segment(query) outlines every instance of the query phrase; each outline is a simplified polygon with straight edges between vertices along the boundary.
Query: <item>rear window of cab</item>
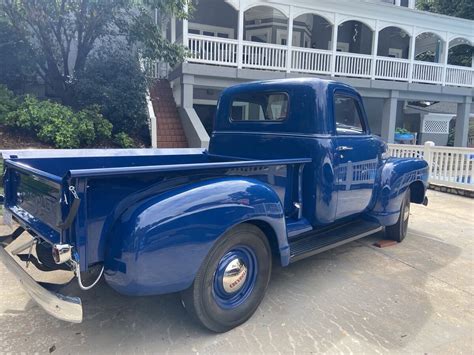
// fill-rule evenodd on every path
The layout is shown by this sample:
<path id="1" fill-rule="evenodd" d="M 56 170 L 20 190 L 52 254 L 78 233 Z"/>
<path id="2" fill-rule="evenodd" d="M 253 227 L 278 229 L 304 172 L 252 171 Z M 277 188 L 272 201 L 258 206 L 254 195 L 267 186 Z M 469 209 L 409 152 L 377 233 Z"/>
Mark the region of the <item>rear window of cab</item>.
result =
<path id="1" fill-rule="evenodd" d="M 258 92 L 256 93 L 244 93 L 233 96 L 230 113 L 230 120 L 236 122 L 280 122 L 286 120 L 288 116 L 289 102 L 288 94 L 281 92 L 275 92 L 267 93 Z"/>

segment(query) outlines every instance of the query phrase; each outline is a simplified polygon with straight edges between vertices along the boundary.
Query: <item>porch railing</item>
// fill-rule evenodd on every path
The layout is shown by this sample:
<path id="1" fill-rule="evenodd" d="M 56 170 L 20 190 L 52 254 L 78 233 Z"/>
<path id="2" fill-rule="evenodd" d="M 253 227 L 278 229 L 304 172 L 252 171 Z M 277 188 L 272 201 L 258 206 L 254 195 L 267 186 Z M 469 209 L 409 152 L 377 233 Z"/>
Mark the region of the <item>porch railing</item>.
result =
<path id="1" fill-rule="evenodd" d="M 435 63 L 415 61 L 413 69 L 413 81 L 416 82 L 426 83 L 437 84 L 442 82 L 443 65 Z"/>
<path id="2" fill-rule="evenodd" d="M 242 66 L 249 68 L 281 70 L 286 70 L 286 53 L 287 47 L 285 46 L 264 43 L 244 41 L 243 46 L 243 51 Z"/>
<path id="3" fill-rule="evenodd" d="M 473 86 L 474 78 L 474 70 L 464 67 L 452 66 L 448 65 L 446 71 L 446 84 L 450 85 L 459 86 Z"/>
<path id="4" fill-rule="evenodd" d="M 372 56 L 352 53 L 341 52 L 337 52 L 336 57 L 335 74 L 337 75 L 370 78 L 371 76 Z"/>
<path id="5" fill-rule="evenodd" d="M 380 79 L 386 79 L 395 80 L 408 81 L 409 77 L 409 70 L 410 64 L 409 60 L 404 59 L 400 59 L 385 57 L 377 57 L 376 60 L 375 78 Z"/>
<path id="6" fill-rule="evenodd" d="M 193 36 L 189 36 L 188 55 L 188 61 L 213 64 L 236 66 L 237 64 L 237 57 L 238 41 L 236 40 L 227 39 L 224 41 L 220 38 L 205 36 L 199 36 L 195 35 Z"/>
<path id="7" fill-rule="evenodd" d="M 297 72 L 310 73 L 327 74 L 331 74 L 331 62 L 332 52 L 325 50 L 316 50 L 312 49 L 295 47 L 292 52 L 292 61 L 291 70 Z"/>
<path id="8" fill-rule="evenodd" d="M 389 144 L 389 152 L 392 156 L 399 157 L 416 157 L 428 161 L 430 174 L 429 179 L 430 183 L 452 187 L 465 189 L 474 191 L 474 148 L 445 147 L 435 146 L 432 142 L 428 142 L 424 145 L 411 145 Z"/>
<path id="9" fill-rule="evenodd" d="M 389 80 L 469 87 L 474 86 L 474 68 L 447 65 L 446 69 L 442 64 L 418 61 L 410 62 L 409 60 L 344 52 L 336 52 L 334 64 L 332 51 L 309 48 L 291 47 L 291 52 L 288 58 L 288 46 L 247 41 L 243 41 L 241 58 L 239 58 L 239 45 L 237 40 L 225 38 L 188 34 L 188 62 L 212 64 L 225 66 L 262 69 L 319 74 Z"/>

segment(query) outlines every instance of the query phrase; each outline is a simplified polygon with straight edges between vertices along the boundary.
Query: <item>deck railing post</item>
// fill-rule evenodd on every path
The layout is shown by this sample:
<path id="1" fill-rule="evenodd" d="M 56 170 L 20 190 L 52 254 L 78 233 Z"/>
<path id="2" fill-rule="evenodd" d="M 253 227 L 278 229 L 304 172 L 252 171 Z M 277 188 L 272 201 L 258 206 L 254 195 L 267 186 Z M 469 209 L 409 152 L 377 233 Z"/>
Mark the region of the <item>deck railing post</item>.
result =
<path id="1" fill-rule="evenodd" d="M 293 33 L 293 7 L 291 4 L 289 7 L 288 32 L 287 30 L 288 35 L 287 42 L 286 71 L 288 74 L 291 70 L 292 66 L 292 45 Z"/>
<path id="2" fill-rule="evenodd" d="M 183 46 L 187 49 L 189 45 L 188 40 L 188 19 L 186 18 L 182 20 L 182 36 Z M 184 10 L 186 12 L 188 12 L 188 6 L 186 3 Z"/>
<path id="3" fill-rule="evenodd" d="M 238 14 L 238 34 L 237 55 L 237 68 L 240 69 L 242 68 L 243 54 L 243 42 L 244 20 L 244 12 L 242 8 L 242 4 L 240 1 L 240 4 Z"/>
<path id="4" fill-rule="evenodd" d="M 443 63 L 442 74 L 442 86 L 445 86 L 446 84 L 446 78 L 448 61 L 449 49 L 449 33 L 447 32 L 446 31 L 444 45 L 443 59 L 442 65 Z"/>
<path id="5" fill-rule="evenodd" d="M 409 61 L 408 80 L 410 84 L 413 81 L 414 63 L 415 54 L 416 38 L 416 27 L 413 27 L 410 39 L 409 54 Z"/>
<path id="6" fill-rule="evenodd" d="M 379 23 L 376 19 L 375 26 L 374 34 L 373 38 L 374 42 L 372 44 L 372 58 L 371 75 L 371 79 L 375 81 L 376 69 L 376 64 L 378 48 L 379 30 Z"/>
<path id="7" fill-rule="evenodd" d="M 337 51 L 338 31 L 338 17 L 335 13 L 334 22 L 332 36 L 332 46 L 331 51 L 332 49 L 331 68 L 331 76 L 333 77 L 335 76 L 336 68 L 336 55 Z"/>
<path id="8" fill-rule="evenodd" d="M 429 171 L 429 175 L 431 175 L 432 167 L 432 153 L 431 149 L 435 146 L 435 143 L 431 141 L 427 141 L 424 145 L 423 159 L 428 163 Z"/>

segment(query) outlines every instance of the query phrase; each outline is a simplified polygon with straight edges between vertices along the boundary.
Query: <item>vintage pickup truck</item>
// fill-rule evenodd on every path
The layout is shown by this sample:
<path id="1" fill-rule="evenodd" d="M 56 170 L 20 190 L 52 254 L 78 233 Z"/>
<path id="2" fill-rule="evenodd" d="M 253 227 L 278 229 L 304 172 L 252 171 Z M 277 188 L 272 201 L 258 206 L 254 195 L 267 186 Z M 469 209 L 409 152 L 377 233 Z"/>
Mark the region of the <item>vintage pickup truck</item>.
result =
<path id="1" fill-rule="evenodd" d="M 361 97 L 352 87 L 337 82 L 314 79 L 288 79 L 241 84 L 224 90 L 218 104 L 214 129 L 208 150 L 73 151 L 58 154 L 38 151 L 4 151 L 4 216 L 7 224 L 14 220 L 20 227 L 11 234 L 1 237 L 0 258 L 22 283 L 31 296 L 49 313 L 63 320 L 81 323 L 83 311 L 80 298 L 50 291 L 32 278 L 20 264 L 29 258 L 45 272 L 58 269 L 68 270 L 82 289 L 89 289 L 101 278 L 119 293 L 132 296 L 181 292 L 183 305 L 196 320 L 212 331 L 223 332 L 235 327 L 250 318 L 264 297 L 274 263 L 284 266 L 301 259 L 385 229 L 386 236 L 399 242 L 406 237 L 410 203 L 426 204 L 428 168 L 424 160 L 391 158 L 387 154 L 387 144 L 370 133 Z"/>

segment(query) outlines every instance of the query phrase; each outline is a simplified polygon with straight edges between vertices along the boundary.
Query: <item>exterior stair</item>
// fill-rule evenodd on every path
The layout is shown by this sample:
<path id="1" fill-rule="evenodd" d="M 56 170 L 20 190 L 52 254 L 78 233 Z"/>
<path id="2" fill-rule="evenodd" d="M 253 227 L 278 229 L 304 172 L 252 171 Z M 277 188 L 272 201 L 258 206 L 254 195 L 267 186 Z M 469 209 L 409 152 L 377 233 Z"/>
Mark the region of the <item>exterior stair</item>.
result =
<path id="1" fill-rule="evenodd" d="M 160 79 L 151 87 L 150 91 L 151 99 L 157 123 L 157 144 L 158 148 L 187 148 L 188 144 L 186 138 L 181 122 L 169 81 L 164 79 Z"/>

